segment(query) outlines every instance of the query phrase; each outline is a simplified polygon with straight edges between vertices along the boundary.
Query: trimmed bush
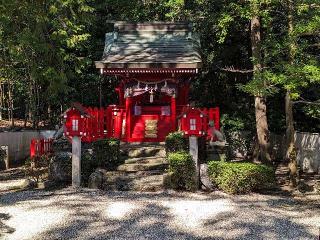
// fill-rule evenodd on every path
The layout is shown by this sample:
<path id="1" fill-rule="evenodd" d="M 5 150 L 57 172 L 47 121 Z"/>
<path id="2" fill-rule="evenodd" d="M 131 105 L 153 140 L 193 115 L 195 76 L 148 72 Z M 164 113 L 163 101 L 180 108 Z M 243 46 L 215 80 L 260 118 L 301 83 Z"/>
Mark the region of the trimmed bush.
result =
<path id="1" fill-rule="evenodd" d="M 96 161 L 91 150 L 86 150 L 82 152 L 81 161 L 81 178 L 82 184 L 86 186 L 88 183 L 89 177 L 99 166 L 98 161 Z"/>
<path id="2" fill-rule="evenodd" d="M 48 155 L 36 156 L 31 158 L 27 158 L 25 163 L 24 168 L 26 176 L 27 176 L 32 179 L 36 182 L 44 181 L 48 179 L 49 171 L 49 165 L 51 156 L 49 153 Z"/>
<path id="3" fill-rule="evenodd" d="M 165 145 L 167 154 L 172 152 L 187 151 L 188 149 L 188 143 L 187 138 L 184 137 L 184 133 L 180 131 L 176 131 L 176 132 L 169 133 L 165 140 Z"/>
<path id="4" fill-rule="evenodd" d="M 172 188 L 180 190 L 184 190 L 193 191 L 197 189 L 196 182 L 195 168 L 194 163 L 192 159 L 192 156 L 186 152 L 181 151 L 179 152 L 169 153 L 168 156 L 169 168 L 170 180 L 170 184 Z"/>
<path id="5" fill-rule="evenodd" d="M 234 194 L 242 194 L 251 192 L 272 187 L 275 183 L 275 178 L 274 169 L 268 166 L 251 163 L 245 162 L 247 163 L 225 162 L 211 161 L 208 165 L 208 173 L 211 180 L 216 187 L 221 190 L 227 193 Z"/>
<path id="6" fill-rule="evenodd" d="M 109 170 L 115 170 L 119 165 L 123 163 L 123 161 L 121 161 L 120 154 L 120 141 L 117 139 L 112 138 L 110 139 L 104 139 L 96 141 L 93 144 L 93 152 L 94 158 L 97 164 L 97 166 L 105 168 Z"/>

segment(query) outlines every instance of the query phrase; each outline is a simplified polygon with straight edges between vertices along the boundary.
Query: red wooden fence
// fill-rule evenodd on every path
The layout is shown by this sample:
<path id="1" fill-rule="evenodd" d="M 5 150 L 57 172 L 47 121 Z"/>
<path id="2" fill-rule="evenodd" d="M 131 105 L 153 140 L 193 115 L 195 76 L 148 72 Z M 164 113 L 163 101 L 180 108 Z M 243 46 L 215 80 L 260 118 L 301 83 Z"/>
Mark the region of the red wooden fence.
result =
<path id="1" fill-rule="evenodd" d="M 45 154 L 48 154 L 52 152 L 52 147 L 53 139 L 33 139 L 31 140 L 30 149 L 30 157 L 41 156 Z"/>
<path id="2" fill-rule="evenodd" d="M 92 142 L 99 139 L 114 137 L 126 141 L 132 140 L 147 141 L 144 132 L 144 125 L 146 120 L 151 119 L 161 119 L 158 128 L 158 139 L 151 139 L 157 142 L 160 138 L 162 142 L 166 135 L 171 131 L 177 131 L 175 121 L 169 116 L 162 116 L 162 113 L 160 112 L 161 107 L 144 107 L 144 112 L 138 115 L 130 114 L 129 119 L 124 108 L 116 105 L 111 105 L 105 108 L 98 108 L 84 107 L 78 103 L 65 112 L 65 128 L 64 133 L 66 137 L 70 139 L 74 136 L 80 136 L 82 142 Z M 214 128 L 218 130 L 220 129 L 219 108 L 196 108 L 188 106 L 178 106 L 175 116 L 178 116 L 180 123 L 180 130 L 184 131 L 187 136 L 192 135 L 199 136 L 210 135 L 209 124 L 210 122 L 214 123 Z M 145 112 L 149 110 L 152 112 Z M 141 129 L 138 129 L 139 125 Z"/>
<path id="3" fill-rule="evenodd" d="M 86 112 L 81 112 L 76 109 L 72 109 L 68 110 L 64 116 L 66 120 L 64 133 L 66 137 L 70 138 L 70 140 L 72 136 L 81 136 L 81 142 L 91 142 L 100 139 L 113 137 L 121 139 L 123 136 L 123 120 L 125 117 L 125 109 L 117 106 L 112 105 L 106 108 L 96 108 L 87 107 L 89 108 L 82 107 Z M 74 122 L 76 120 L 77 126 L 75 126 Z"/>

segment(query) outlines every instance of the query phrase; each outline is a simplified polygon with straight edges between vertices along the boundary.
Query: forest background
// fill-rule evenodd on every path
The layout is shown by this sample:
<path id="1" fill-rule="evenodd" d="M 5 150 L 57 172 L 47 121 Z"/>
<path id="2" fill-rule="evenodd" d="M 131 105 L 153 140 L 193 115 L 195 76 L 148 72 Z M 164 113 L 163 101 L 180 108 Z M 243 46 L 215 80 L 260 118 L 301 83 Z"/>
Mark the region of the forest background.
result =
<path id="1" fill-rule="evenodd" d="M 297 131 L 320 132 L 320 87 L 320 4 L 315 0 L 260 0 L 212 1 L 206 0 L 59 0 L 2 0 L 0 6 L 0 119 L 9 120 L 14 127 L 15 119 L 23 119 L 25 123 L 30 122 L 32 128 L 37 128 L 41 125 L 51 128 L 60 123 L 62 113 L 69 107 L 71 102 L 77 101 L 87 106 L 100 106 L 99 92 L 102 92 L 102 106 L 118 102 L 114 89 L 117 83 L 115 78 L 101 76 L 94 65 L 94 61 L 101 58 L 104 46 L 105 33 L 113 31 L 113 23 L 118 20 L 132 22 L 165 21 L 173 22 L 182 21 L 192 22 L 195 33 L 199 34 L 201 41 L 201 52 L 203 60 L 203 68 L 195 81 L 189 98 L 199 106 L 213 107 L 219 106 L 222 114 L 221 119 L 224 130 L 237 131 L 245 130 L 256 132 L 256 108 L 254 96 L 263 99 L 266 111 L 267 130 L 283 135 L 290 126 L 289 120 Z M 258 33 L 252 24 L 259 23 L 259 42 L 255 42 L 258 48 L 253 48 L 253 34 Z M 292 119 L 288 118 L 291 105 Z"/>

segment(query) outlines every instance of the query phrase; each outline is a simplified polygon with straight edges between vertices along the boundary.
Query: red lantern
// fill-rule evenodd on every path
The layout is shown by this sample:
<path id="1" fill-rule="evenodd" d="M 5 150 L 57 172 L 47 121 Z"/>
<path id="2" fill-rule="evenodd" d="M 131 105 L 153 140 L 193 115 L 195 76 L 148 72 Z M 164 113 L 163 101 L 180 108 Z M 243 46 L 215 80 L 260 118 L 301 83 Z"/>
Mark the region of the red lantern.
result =
<path id="1" fill-rule="evenodd" d="M 182 113 L 181 118 L 181 129 L 185 134 L 187 136 L 195 136 L 199 137 L 205 135 L 206 131 L 205 124 L 207 117 L 200 109 L 196 108 L 188 108 Z"/>
<path id="2" fill-rule="evenodd" d="M 65 127 L 66 125 L 65 135 L 68 137 L 78 136 L 82 136 L 83 134 L 83 122 L 84 117 L 81 115 L 79 111 L 73 108 L 66 112 L 66 115 L 64 116 L 66 120 Z"/>

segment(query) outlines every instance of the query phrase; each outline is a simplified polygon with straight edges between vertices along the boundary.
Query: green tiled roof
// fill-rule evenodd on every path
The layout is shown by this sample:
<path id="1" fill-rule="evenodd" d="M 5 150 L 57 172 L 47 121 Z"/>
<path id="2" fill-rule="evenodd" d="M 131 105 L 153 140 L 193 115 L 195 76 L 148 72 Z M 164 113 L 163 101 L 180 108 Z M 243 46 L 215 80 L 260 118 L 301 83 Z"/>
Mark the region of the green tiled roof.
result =
<path id="1" fill-rule="evenodd" d="M 201 68 L 201 57 L 199 52 L 200 44 L 198 36 L 192 33 L 192 25 L 185 23 L 166 23 L 162 22 L 131 24 L 123 22 L 116 22 L 114 25 L 114 31 L 106 34 L 105 46 L 103 54 L 102 60 L 95 63 L 97 68 Z"/>

